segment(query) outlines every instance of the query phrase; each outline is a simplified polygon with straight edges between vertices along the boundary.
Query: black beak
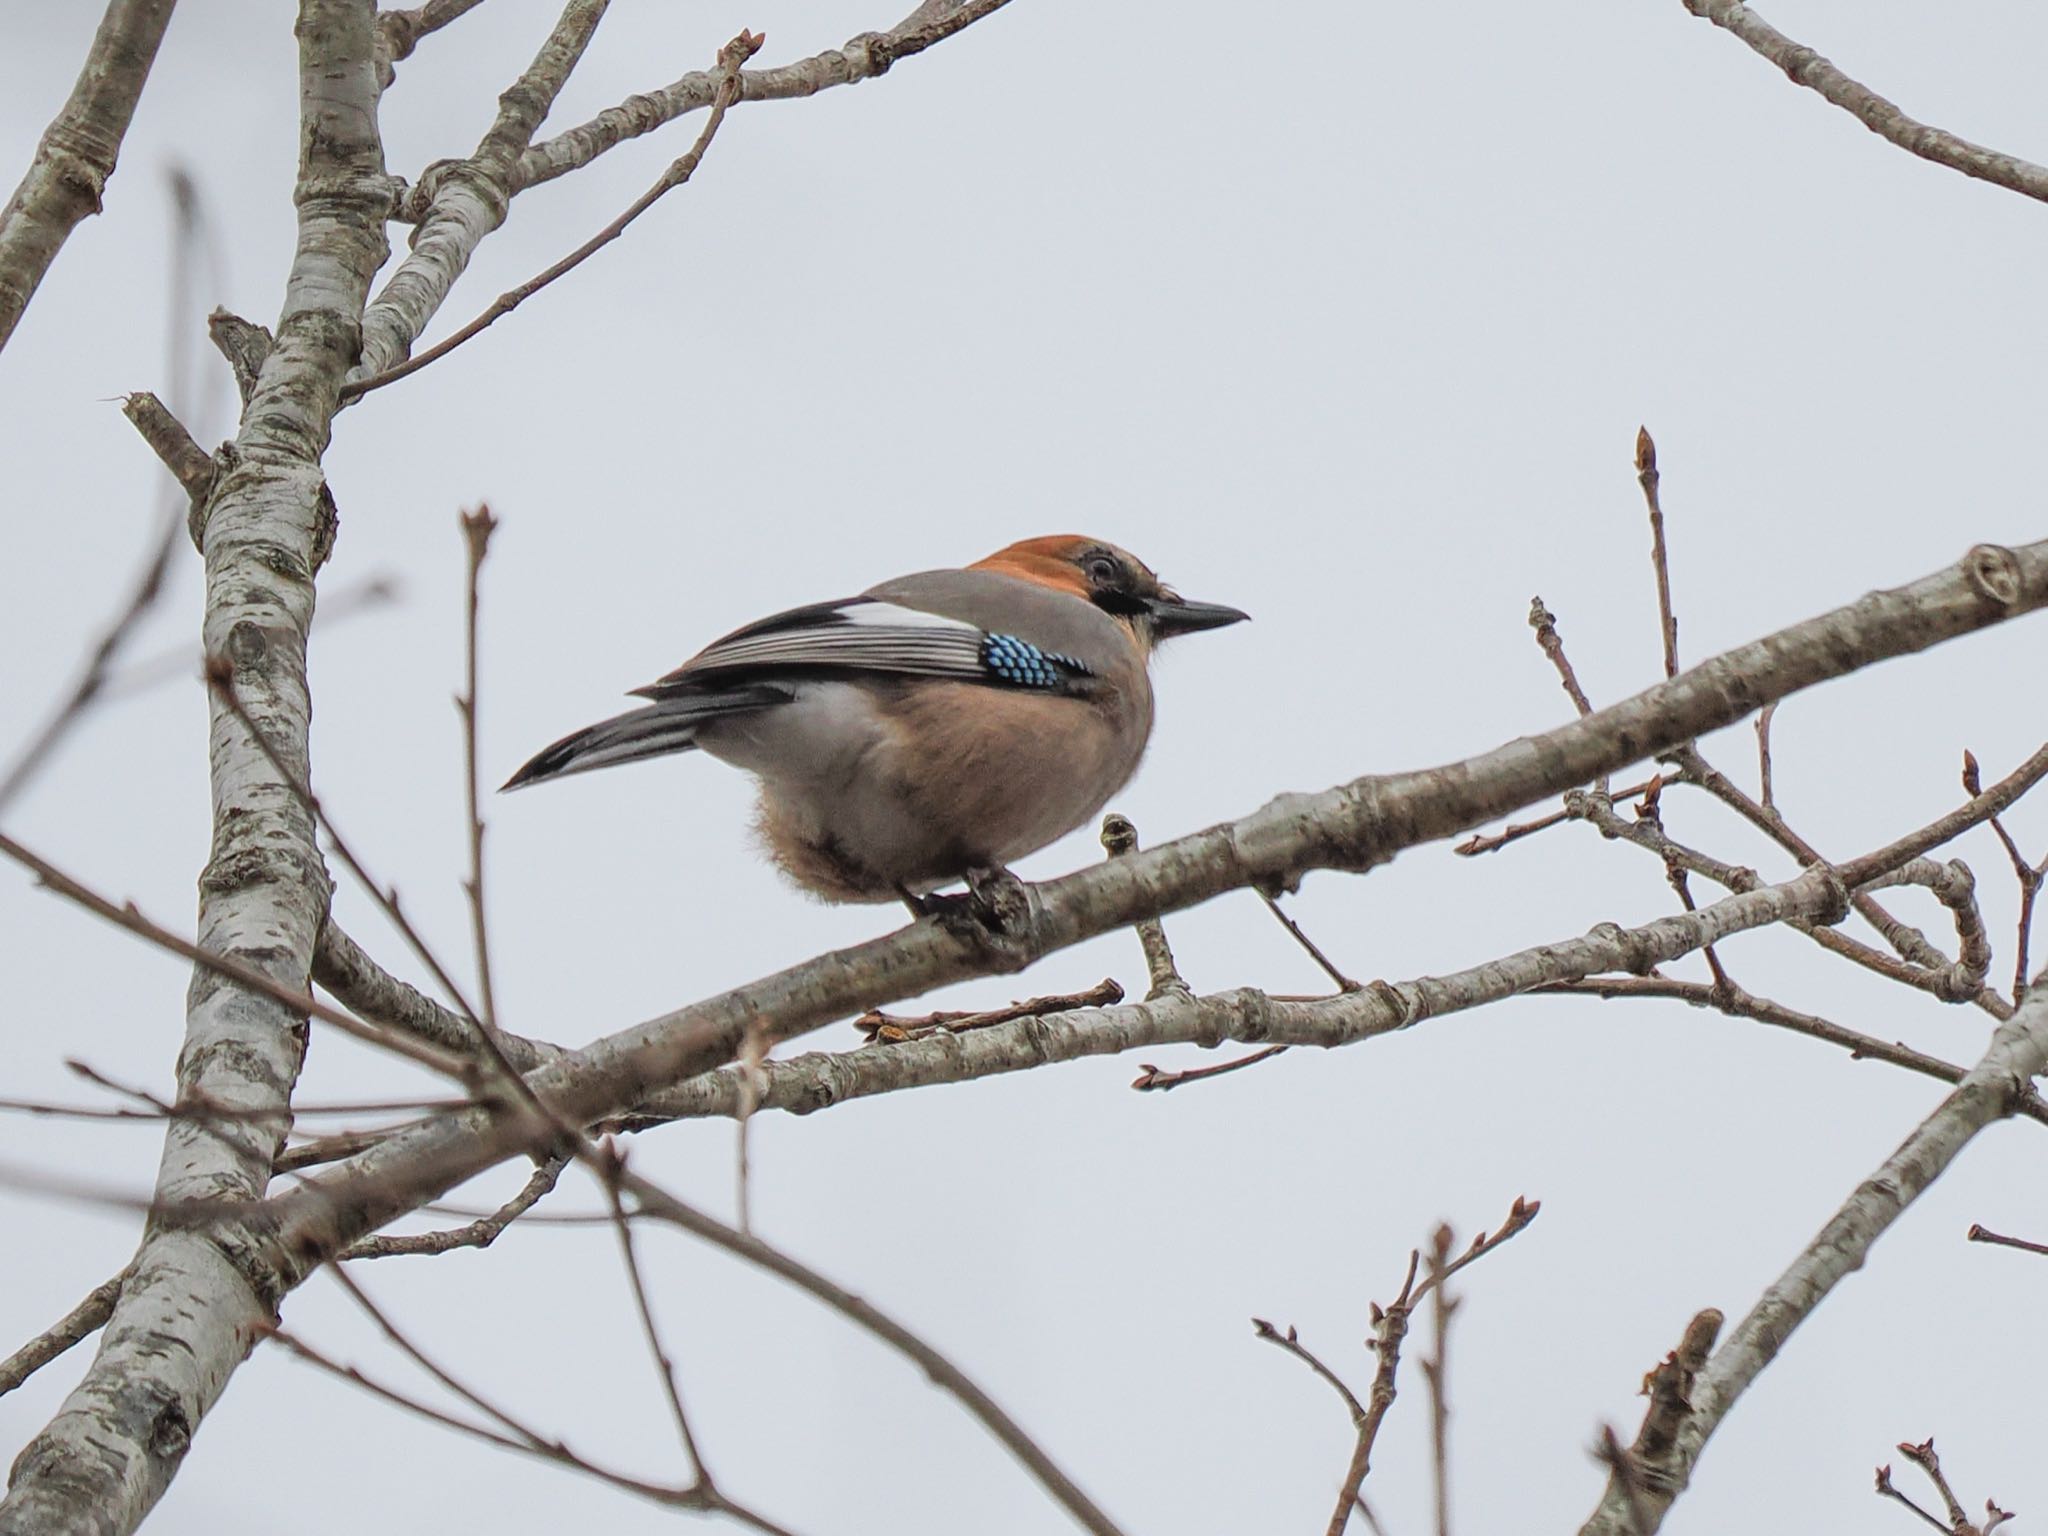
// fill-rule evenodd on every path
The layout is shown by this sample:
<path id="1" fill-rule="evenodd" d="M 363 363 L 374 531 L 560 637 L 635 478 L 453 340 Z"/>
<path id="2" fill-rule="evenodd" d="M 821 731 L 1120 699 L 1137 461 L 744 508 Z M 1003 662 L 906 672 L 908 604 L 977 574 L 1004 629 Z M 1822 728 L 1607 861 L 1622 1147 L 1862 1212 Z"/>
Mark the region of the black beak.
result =
<path id="1" fill-rule="evenodd" d="M 1155 637 L 1161 640 L 1179 635 L 1217 628 L 1247 620 L 1251 617 L 1241 610 L 1225 605 L 1186 601 L 1175 595 L 1163 594 L 1146 601 Z"/>

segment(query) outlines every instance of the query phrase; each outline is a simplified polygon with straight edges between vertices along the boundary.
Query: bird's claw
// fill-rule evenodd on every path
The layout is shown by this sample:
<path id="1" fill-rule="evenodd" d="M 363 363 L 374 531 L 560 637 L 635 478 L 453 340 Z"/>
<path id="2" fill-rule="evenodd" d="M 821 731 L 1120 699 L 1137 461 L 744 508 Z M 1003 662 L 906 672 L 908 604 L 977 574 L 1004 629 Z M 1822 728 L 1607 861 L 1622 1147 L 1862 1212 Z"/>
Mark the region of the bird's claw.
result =
<path id="1" fill-rule="evenodd" d="M 1023 882 L 1004 867 L 970 869 L 966 875 L 967 892 L 959 894 L 902 894 L 905 902 L 916 916 L 935 920 L 948 931 L 962 937 L 1002 936 L 1019 930 L 1029 919 L 1029 899 Z"/>

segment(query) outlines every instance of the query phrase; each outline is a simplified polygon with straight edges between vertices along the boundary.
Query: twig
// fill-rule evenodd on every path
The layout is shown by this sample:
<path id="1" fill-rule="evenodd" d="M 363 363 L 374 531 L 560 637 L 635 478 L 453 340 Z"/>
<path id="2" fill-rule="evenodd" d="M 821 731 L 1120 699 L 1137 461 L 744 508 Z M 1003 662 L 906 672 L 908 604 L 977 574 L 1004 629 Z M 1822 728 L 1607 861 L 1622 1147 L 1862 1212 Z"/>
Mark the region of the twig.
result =
<path id="1" fill-rule="evenodd" d="M 1880 1496 L 1895 1500 L 1932 1527 L 1950 1536 L 1955 1536 L 1953 1528 L 1922 1507 L 1894 1486 L 1890 1476 L 1891 1469 L 1888 1464 L 1876 1468 L 1875 1490 Z"/>
<path id="2" fill-rule="evenodd" d="M 1362 985 L 1338 968 L 1304 931 L 1296 921 L 1282 909 L 1276 898 L 1263 889 L 1258 889 L 1257 894 L 1270 913 L 1296 941 L 1342 992 L 1351 992 L 1361 990 Z"/>
<path id="3" fill-rule="evenodd" d="M 125 1269 L 92 1290 L 63 1318 L 0 1362 L 0 1396 L 12 1391 L 43 1366 L 54 1360 L 103 1326 L 111 1314 L 130 1271 Z"/>
<path id="4" fill-rule="evenodd" d="M 2020 893 L 2016 932 L 2013 999 L 2016 1006 L 2024 993 L 2029 973 L 2029 952 L 2036 901 L 2044 881 L 2048 879 L 2048 856 L 2038 865 L 2028 862 L 1998 815 L 1988 817 L 1989 824 L 2006 852 L 2014 870 Z M 1982 794 L 1980 767 L 1973 753 L 1965 749 L 1963 754 L 1962 783 L 1973 799 Z"/>
<path id="5" fill-rule="evenodd" d="M 1539 647 L 1558 672 L 1562 686 L 1582 718 L 1593 713 L 1593 707 L 1579 683 L 1565 650 L 1553 615 L 1538 596 L 1532 598 L 1527 620 L 1535 635 Z"/>
<path id="6" fill-rule="evenodd" d="M 1130 1085 L 1134 1090 L 1166 1092 L 1186 1084 L 1234 1072 L 1269 1059 L 1288 1050 L 1286 1044 L 1266 1047 L 1231 1061 L 1208 1066 L 1167 1072 L 1150 1063 L 1140 1063 L 1141 1073 Z"/>
<path id="7" fill-rule="evenodd" d="M 1936 1487 L 1948 1512 L 1950 1531 L 1961 1533 L 1970 1526 L 1967 1514 L 1956 1497 L 1948 1480 L 1942 1471 L 1933 1439 L 1929 1438 L 1919 1444 L 1900 1442 L 1897 1447 L 1899 1452 L 1920 1467 Z"/>
<path id="8" fill-rule="evenodd" d="M 714 1485 L 706 1468 L 683 1403 L 675 1366 L 663 1343 L 653 1315 L 637 1254 L 632 1223 L 628 1218 L 621 1192 L 621 1179 L 625 1171 L 625 1157 L 613 1142 L 607 1140 L 600 1154 L 600 1167 L 605 1173 L 604 1184 L 636 1309 L 650 1354 L 659 1368 L 665 1395 L 689 1465 L 694 1485 L 708 1492 Z"/>
<path id="9" fill-rule="evenodd" d="M 1847 76 L 1828 59 L 1774 29 L 1742 0 L 1682 0 L 1689 11 L 1734 34 L 1757 53 L 1785 72 L 1788 78 L 1855 116 L 1871 131 L 1910 154 L 2038 200 L 2048 200 L 2048 167 L 1981 146 L 1907 116 L 1897 105 Z"/>
<path id="10" fill-rule="evenodd" d="M 557 1153 L 543 1160 L 520 1191 L 501 1207 L 460 1227 L 425 1233 L 389 1236 L 374 1235 L 357 1240 L 336 1256 L 339 1260 L 348 1261 L 400 1256 L 436 1255 L 463 1248 L 488 1248 L 508 1227 L 555 1188 L 568 1160 L 565 1154 Z"/>
<path id="11" fill-rule="evenodd" d="M 126 600 L 91 648 L 79 675 L 40 730 L 32 737 L 0 779 L 0 813 L 25 788 L 59 744 L 106 687 L 114 662 L 126 643 L 161 596 L 183 518 L 174 514 L 165 518 L 141 570 Z"/>
<path id="12" fill-rule="evenodd" d="M 1846 1049 L 1853 1060 L 1875 1059 L 1951 1084 L 1961 1081 L 1965 1069 L 1949 1061 L 1862 1033 L 1749 993 L 1732 983 L 1724 987 L 1661 978 L 1605 976 L 1545 985 L 1531 990 L 1530 996 L 1591 995 L 1605 1000 L 1635 998 L 1668 999 L 1777 1027 Z M 2048 1125 L 2048 1101 L 2029 1088 L 2017 1113 Z"/>
<path id="13" fill-rule="evenodd" d="M 362 1040 L 397 1054 L 468 1085 L 475 1071 L 470 1062 L 396 1030 L 377 1025 L 325 1005 L 314 998 L 233 957 L 210 952 L 148 920 L 132 903 L 118 905 L 81 884 L 12 838 L 0 832 L 0 854 L 30 870 L 45 888 L 99 917 L 212 972 L 275 1001 L 297 1013 L 322 1020 Z"/>
<path id="14" fill-rule="evenodd" d="M 1512 1238 L 1532 1222 L 1540 1210 L 1540 1202 L 1517 1197 L 1503 1226 L 1491 1235 L 1482 1233 L 1462 1255 L 1431 1266 L 1433 1271 L 1418 1284 L 1419 1253 L 1411 1250 L 1404 1279 L 1397 1297 L 1384 1308 L 1375 1303 L 1370 1310 L 1374 1333 L 1371 1345 L 1378 1362 L 1365 1409 L 1356 1412 L 1356 1398 L 1346 1391 L 1347 1402 L 1354 1406 L 1355 1444 L 1340 1487 L 1340 1495 L 1326 1530 L 1326 1536 L 1342 1536 L 1354 1509 L 1362 1507 L 1361 1487 L 1370 1470 L 1371 1456 L 1382 1423 L 1396 1396 L 1400 1352 L 1414 1308 L 1453 1275 Z M 1447 1242 L 1449 1229 L 1440 1229 Z"/>
<path id="15" fill-rule="evenodd" d="M 1754 725 L 1757 738 L 1759 763 L 1759 805 L 1766 814 L 1776 815 L 1774 795 L 1771 728 L 1778 704 L 1774 701 L 1760 711 Z"/>
<path id="16" fill-rule="evenodd" d="M 1678 627 L 1672 603 L 1664 520 L 1659 495 L 1660 476 L 1657 465 L 1655 444 L 1646 427 L 1640 425 L 1635 445 L 1635 466 L 1648 511 L 1652 537 L 1652 558 L 1658 602 L 1665 677 L 1675 677 L 1679 670 L 1677 643 Z"/>
<path id="17" fill-rule="evenodd" d="M 209 656 L 204 673 L 209 686 L 238 721 L 270 765 L 280 774 L 313 820 L 320 826 L 337 856 L 403 936 L 409 946 L 471 1022 L 481 1024 L 480 1015 L 446 967 L 406 915 L 396 889 L 382 884 L 369 872 L 335 824 L 311 786 L 292 765 L 286 762 L 242 702 L 236 689 L 233 666 L 224 656 Z"/>
<path id="18" fill-rule="evenodd" d="M 700 1486 L 674 1487 L 651 1483 L 594 1463 L 558 1439 L 540 1434 L 474 1394 L 424 1357 L 380 1312 L 358 1293 L 359 1301 L 392 1339 L 434 1378 L 507 1428 L 501 1431 L 455 1415 L 373 1380 L 356 1367 L 344 1366 L 281 1327 L 268 1328 L 267 1337 L 301 1359 L 397 1408 L 495 1446 L 566 1467 L 616 1488 L 668 1507 L 726 1514 L 769 1536 L 791 1536 L 784 1528 L 723 1496 Z"/>
<path id="19" fill-rule="evenodd" d="M 465 691 L 456 701 L 463 724 L 465 798 L 469 827 L 470 874 L 464 886 L 471 910 L 482 1024 L 494 1034 L 498 1027 L 484 890 L 484 824 L 480 808 L 477 728 L 479 577 L 496 521 L 487 504 L 480 504 L 475 511 L 460 515 L 466 550 L 465 649 Z"/>
<path id="20" fill-rule="evenodd" d="M 870 1042 L 903 1043 L 942 1033 L 956 1034 L 1056 1012 L 1113 1005 L 1123 1000 L 1123 988 L 1111 977 L 1082 992 L 1038 996 L 995 1009 L 976 1011 L 937 1011 L 921 1016 L 895 1016 L 871 1009 L 851 1022 L 869 1036 Z"/>
<path id="21" fill-rule="evenodd" d="M 2020 1238 L 1998 1234 L 1978 1224 L 1972 1224 L 1966 1235 L 1968 1241 L 2005 1246 L 2037 1254 L 2048 1255 L 2048 1245 Z"/>
<path id="22" fill-rule="evenodd" d="M 1365 1407 L 1342 1379 L 1310 1349 L 1299 1341 L 1297 1329 L 1291 1325 L 1282 1330 L 1266 1319 L 1253 1317 L 1251 1321 L 1257 1337 L 1295 1356 L 1307 1365 L 1337 1393 L 1343 1402 L 1354 1425 L 1361 1423 L 1366 1415 Z"/>
<path id="23" fill-rule="evenodd" d="M 1449 1317 L 1457 1304 L 1446 1292 L 1453 1232 L 1448 1224 L 1441 1224 L 1433 1235 L 1430 1256 L 1430 1276 L 1433 1295 L 1433 1357 L 1420 1362 L 1428 1386 L 1431 1412 L 1432 1481 L 1436 1536 L 1449 1536 L 1448 1415 L 1447 1392 L 1447 1350 Z"/>
<path id="24" fill-rule="evenodd" d="M 1187 996 L 1192 992 L 1179 972 L 1162 924 L 1158 918 L 1149 918 L 1134 925 L 1147 966 L 1149 982 L 1147 1001 L 1167 996 Z M 1123 858 L 1138 849 L 1138 830 L 1128 818 L 1113 812 L 1104 817 L 1100 833 L 1100 842 L 1110 859 Z"/>
<path id="25" fill-rule="evenodd" d="M 788 1281 L 913 1360 L 933 1383 L 961 1403 L 1036 1478 L 1042 1487 L 1086 1529 L 1098 1536 L 1120 1536 L 1119 1528 L 1088 1498 L 1029 1435 L 949 1359 L 886 1314 L 770 1245 L 725 1225 L 624 1168 L 618 1177 L 643 1213 L 687 1231 Z"/>
<path id="26" fill-rule="evenodd" d="M 1574 819 L 1574 813 L 1567 807 L 1530 822 L 1507 825 L 1500 833 L 1484 835 L 1474 834 L 1453 847 L 1451 851 L 1460 857 L 1471 857 L 1494 852 L 1524 838 Z M 1661 780 L 1653 778 L 1622 789 L 1612 791 L 1610 798 L 1616 802 L 1631 800 L 1644 793 Z"/>
<path id="27" fill-rule="evenodd" d="M 376 374 L 344 384 L 341 397 L 345 403 L 404 378 L 453 351 L 620 236 L 644 212 L 672 190 L 688 182 L 739 93 L 738 74 L 741 65 L 761 47 L 764 36 L 742 31 L 719 51 L 719 87 L 704 127 L 690 150 L 670 164 L 654 184 L 613 221 L 578 248 L 521 285 L 500 294 L 484 312 L 440 342 Z"/>

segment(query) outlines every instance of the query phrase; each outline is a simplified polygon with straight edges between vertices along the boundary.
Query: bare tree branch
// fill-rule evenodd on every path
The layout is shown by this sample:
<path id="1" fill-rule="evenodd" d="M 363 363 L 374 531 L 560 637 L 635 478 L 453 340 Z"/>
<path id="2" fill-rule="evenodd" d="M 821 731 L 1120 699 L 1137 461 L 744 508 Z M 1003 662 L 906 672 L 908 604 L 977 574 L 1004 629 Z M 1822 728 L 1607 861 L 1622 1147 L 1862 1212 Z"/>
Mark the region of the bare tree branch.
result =
<path id="1" fill-rule="evenodd" d="M 125 1270 L 96 1287 L 63 1318 L 0 1362 L 0 1396 L 12 1391 L 38 1370 L 102 1327 L 110 1316 L 129 1271 Z"/>
<path id="2" fill-rule="evenodd" d="M 110 0 L 70 98 L 43 135 L 25 175 L 0 216 L 0 345 L 3 349 L 36 290 L 72 230 L 87 217 L 98 213 L 123 141 L 173 11 L 174 0 Z"/>
<path id="3" fill-rule="evenodd" d="M 669 192 L 688 182 L 725 118 L 726 112 L 736 95 L 738 66 L 762 44 L 761 36 L 742 32 L 720 51 L 718 77 L 721 82 L 705 125 L 692 147 L 669 166 L 653 185 L 607 226 L 576 249 L 521 285 L 500 294 L 484 312 L 433 346 L 374 375 L 355 380 L 344 387 L 343 398 L 349 401 L 408 376 L 456 349 L 622 235 L 633 222 Z"/>
<path id="4" fill-rule="evenodd" d="M 470 158 L 438 163 L 415 190 L 424 203 L 409 253 L 362 315 L 361 355 L 348 376 L 353 381 L 375 376 L 402 360 L 465 269 L 478 244 L 504 221 L 518 160 L 582 56 L 610 0 L 571 0 L 526 72 L 501 95 L 499 113 Z"/>
<path id="5" fill-rule="evenodd" d="M 1775 1357 L 1792 1333 L 1846 1275 L 1861 1267 L 1874 1243 L 1983 1128 L 2015 1113 L 2032 1079 L 2048 1067 L 2048 975 L 2038 977 L 2020 1008 L 1997 1029 L 1985 1055 L 1877 1171 L 1864 1180 L 1707 1361 L 1667 1447 L 1639 1454 L 1635 1463 L 1645 1485 L 1643 1504 L 1653 1532 L 1689 1481 L 1704 1445 L 1747 1387 Z M 1618 1536 L 1639 1526 L 1612 1479 L 1597 1508 L 1582 1528 L 1581 1536 Z"/>
<path id="6" fill-rule="evenodd" d="M 897 61 L 921 52 L 1000 9 L 1009 0 L 927 0 L 890 31 L 862 33 L 842 46 L 789 65 L 741 72 L 737 99 L 740 103 L 808 97 L 827 89 L 881 76 Z M 513 190 L 518 192 L 578 169 L 625 140 L 649 133 L 678 117 L 711 106 L 719 87 L 714 71 L 693 71 L 663 89 L 631 97 L 586 123 L 530 147 L 521 158 Z"/>
<path id="7" fill-rule="evenodd" d="M 206 574 L 205 650 L 233 659 L 242 701 L 304 780 L 309 710 L 304 645 L 313 607 L 313 577 L 334 536 L 319 463 L 370 279 L 388 254 L 383 223 L 391 200 L 378 134 L 372 0 L 303 0 L 298 21 L 302 119 L 297 241 L 274 352 L 264 365 L 238 435 L 239 471 L 214 496 L 202 529 Z M 199 1423 L 270 1318 L 281 1290 L 265 1278 L 274 1271 L 243 1233 L 153 1218 L 92 1365 L 50 1423 L 22 1451 L 0 1511 L 0 1533 L 134 1530 L 169 1484 Z M 310 815 L 225 707 L 216 701 L 210 717 L 214 844 L 201 884 L 198 947 L 248 963 L 302 991 L 328 892 Z M 220 1123 L 171 1122 L 154 1200 L 159 1210 L 259 1199 L 290 1123 L 289 1097 L 305 1048 L 303 1014 L 200 969 L 192 978 L 179 1094 L 274 1115 Z"/>
<path id="8" fill-rule="evenodd" d="M 1857 117 L 1872 132 L 1916 156 L 2036 199 L 2048 200 L 2048 167 L 1978 145 L 1909 117 L 1897 105 L 1854 80 L 1813 49 L 1796 42 L 1774 29 L 1742 0 L 1682 0 L 1688 10 L 1730 32 L 1787 74 L 1788 78 Z"/>

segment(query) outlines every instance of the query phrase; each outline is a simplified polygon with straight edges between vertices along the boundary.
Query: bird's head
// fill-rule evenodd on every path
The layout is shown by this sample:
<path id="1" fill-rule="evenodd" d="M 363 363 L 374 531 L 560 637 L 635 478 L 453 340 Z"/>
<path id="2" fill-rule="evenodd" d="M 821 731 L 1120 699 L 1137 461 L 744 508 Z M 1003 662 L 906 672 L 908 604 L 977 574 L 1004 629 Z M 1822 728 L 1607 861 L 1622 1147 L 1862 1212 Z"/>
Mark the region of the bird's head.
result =
<path id="1" fill-rule="evenodd" d="M 1121 621 L 1143 648 L 1182 634 L 1221 627 L 1250 617 L 1235 607 L 1185 600 L 1133 554 L 1105 541 L 1072 534 L 1040 537 L 1017 542 L 968 567 L 1027 580 L 1089 602 Z"/>

